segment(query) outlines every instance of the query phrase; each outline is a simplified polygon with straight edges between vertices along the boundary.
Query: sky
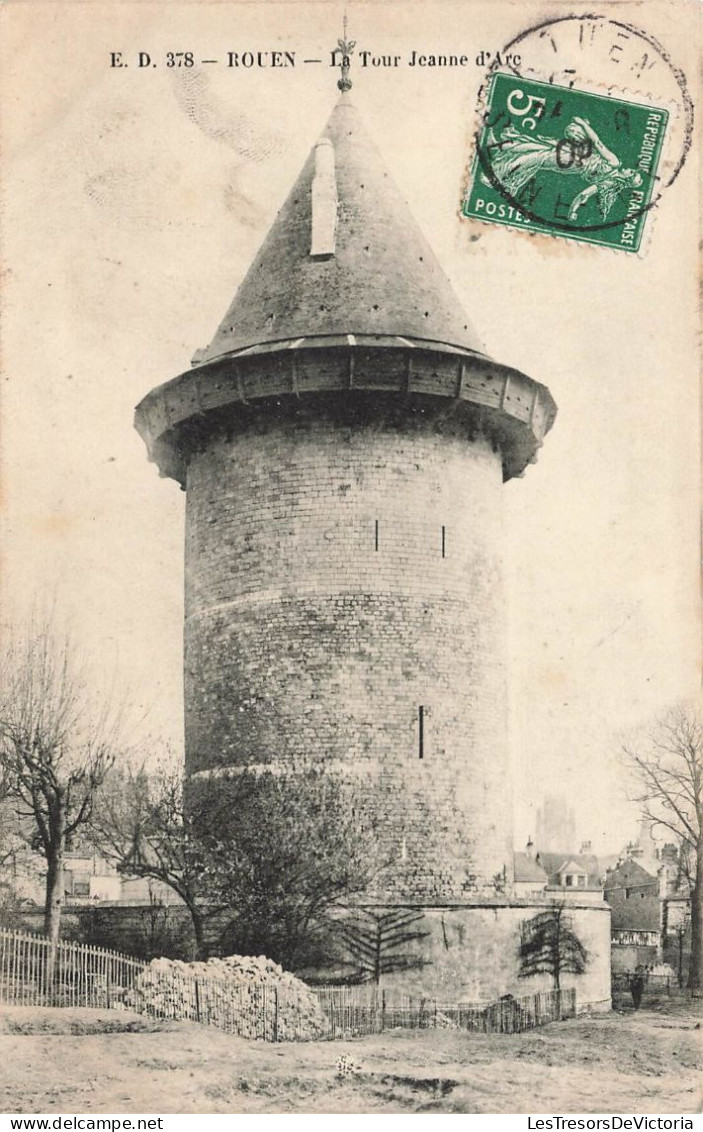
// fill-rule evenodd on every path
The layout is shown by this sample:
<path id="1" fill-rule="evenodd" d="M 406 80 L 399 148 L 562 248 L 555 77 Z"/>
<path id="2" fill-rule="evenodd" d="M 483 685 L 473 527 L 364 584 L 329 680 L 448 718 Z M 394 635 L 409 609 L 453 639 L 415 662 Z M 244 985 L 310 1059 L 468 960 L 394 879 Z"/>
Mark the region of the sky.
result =
<path id="1" fill-rule="evenodd" d="M 67 617 L 98 681 L 127 687 L 149 743 L 182 746 L 183 495 L 172 481 L 160 479 L 132 425 L 134 406 L 149 389 L 188 368 L 193 351 L 207 344 L 336 100 L 336 76 L 326 63 L 274 70 L 164 66 L 168 50 L 224 60 L 228 51 L 281 49 L 326 61 L 341 31 L 340 3 L 46 3 L 11 0 L 3 6 L 0 75 L 3 156 L 1 229 L 3 258 L 2 409 L 3 566 L 0 593 L 3 620 L 22 619 L 33 601 L 50 596 Z M 696 333 L 696 150 L 649 218 L 644 250 L 639 257 L 458 218 L 471 155 L 477 93 L 485 71 L 474 63 L 479 51 L 500 49 L 532 23 L 571 11 L 565 4 L 350 2 L 348 14 L 357 51 L 403 56 L 400 68 L 355 67 L 353 99 L 492 356 L 548 384 L 560 410 L 535 466 L 504 487 L 510 638 L 511 733 L 518 846 L 535 829 L 535 810 L 546 793 L 563 793 L 575 810 L 578 834 L 603 852 L 617 852 L 637 825 L 616 756 L 621 731 L 644 726 L 667 706 L 700 691 L 700 620 L 697 576 L 699 474 Z M 695 73 L 694 42 L 681 15 L 694 7 L 655 1 L 601 7 L 658 37 L 686 76 Z M 674 83 L 652 73 L 650 95 L 672 107 L 671 161 L 683 132 Z M 410 51 L 467 54 L 472 65 L 440 71 L 405 66 Z M 595 57 L 583 62 L 593 84 L 605 65 Z M 139 51 L 148 52 L 158 66 L 136 67 Z M 111 52 L 122 52 L 128 67 L 110 67 Z"/>

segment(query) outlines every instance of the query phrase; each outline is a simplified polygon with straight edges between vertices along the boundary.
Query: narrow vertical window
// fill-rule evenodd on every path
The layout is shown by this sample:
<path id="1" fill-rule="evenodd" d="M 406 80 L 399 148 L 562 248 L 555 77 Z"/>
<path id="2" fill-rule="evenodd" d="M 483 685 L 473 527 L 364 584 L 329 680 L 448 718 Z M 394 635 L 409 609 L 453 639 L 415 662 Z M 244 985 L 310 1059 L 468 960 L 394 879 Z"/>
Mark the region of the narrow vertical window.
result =
<path id="1" fill-rule="evenodd" d="M 374 536 L 375 546 L 374 548 L 377 552 L 379 549 L 379 521 L 378 518 L 375 522 L 375 532 Z"/>
<path id="2" fill-rule="evenodd" d="M 421 704 L 418 709 L 418 756 L 420 759 L 424 759 L 424 741 L 425 737 L 424 733 L 425 715 L 425 708 Z"/>
<path id="3" fill-rule="evenodd" d="M 441 531 L 441 555 L 443 559 L 446 557 L 446 527 L 442 524 Z"/>

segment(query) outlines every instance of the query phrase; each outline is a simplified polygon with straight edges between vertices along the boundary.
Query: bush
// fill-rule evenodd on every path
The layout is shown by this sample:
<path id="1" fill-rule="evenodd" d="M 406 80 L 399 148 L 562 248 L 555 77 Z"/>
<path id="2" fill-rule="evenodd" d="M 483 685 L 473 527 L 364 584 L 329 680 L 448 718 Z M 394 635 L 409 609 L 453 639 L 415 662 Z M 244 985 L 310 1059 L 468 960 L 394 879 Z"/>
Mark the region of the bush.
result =
<path id="1" fill-rule="evenodd" d="M 21 911 L 21 902 L 14 889 L 5 883 L 0 883 L 0 929 L 11 930 L 22 930 L 24 926 Z"/>
<path id="2" fill-rule="evenodd" d="M 161 956 L 177 959 L 189 960 L 195 954 L 192 927 L 188 916 L 181 908 L 157 904 L 142 907 L 106 908 L 87 908 L 78 914 L 76 925 L 69 928 L 68 921 L 62 934 L 64 939 L 126 953 L 140 959 L 148 961 Z"/>

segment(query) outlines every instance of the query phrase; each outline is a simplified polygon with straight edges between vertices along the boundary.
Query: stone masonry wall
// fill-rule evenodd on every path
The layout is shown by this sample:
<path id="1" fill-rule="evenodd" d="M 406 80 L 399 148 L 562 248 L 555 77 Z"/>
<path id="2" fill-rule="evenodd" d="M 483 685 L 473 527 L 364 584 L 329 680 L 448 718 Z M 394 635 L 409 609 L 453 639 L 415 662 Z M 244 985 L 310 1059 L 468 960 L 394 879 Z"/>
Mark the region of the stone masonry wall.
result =
<path id="1" fill-rule="evenodd" d="M 388 895 L 412 899 L 472 898 L 512 884 L 511 804 L 507 761 L 504 599 L 502 581 L 501 458 L 486 439 L 439 434 L 431 423 L 407 431 L 391 426 L 344 427 L 304 416 L 300 421 L 263 421 L 231 439 L 214 438 L 190 459 L 187 484 L 185 674 L 188 771 L 256 764 L 293 765 L 302 758 L 321 759 L 358 777 L 384 825 L 382 852 L 397 860 Z"/>
<path id="2" fill-rule="evenodd" d="M 445 1001 L 490 1002 L 507 993 L 518 996 L 553 990 L 553 978 L 546 973 L 525 978 L 520 977 L 519 949 L 521 924 L 549 907 L 549 901 L 537 898 L 533 901 L 515 901 L 508 905 L 495 902 L 491 905 L 426 909 L 424 919 L 412 927 L 429 933 L 425 939 L 407 947 L 408 952 L 417 952 L 424 962 L 419 968 L 385 976 L 383 982 L 388 987 Z M 611 975 L 610 908 L 602 901 L 593 905 L 569 905 L 567 915 L 571 926 L 586 949 L 588 957 L 585 972 L 580 975 L 565 973 L 561 976 L 562 989 L 576 987 L 577 1008 L 610 1009 Z"/>

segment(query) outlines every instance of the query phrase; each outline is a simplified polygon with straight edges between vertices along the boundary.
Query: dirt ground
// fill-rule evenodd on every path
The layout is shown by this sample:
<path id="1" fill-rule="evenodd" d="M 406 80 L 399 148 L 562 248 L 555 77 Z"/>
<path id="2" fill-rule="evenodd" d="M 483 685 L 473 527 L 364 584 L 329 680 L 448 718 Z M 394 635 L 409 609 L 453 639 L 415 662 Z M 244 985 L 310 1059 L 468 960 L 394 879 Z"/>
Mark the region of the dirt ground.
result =
<path id="1" fill-rule="evenodd" d="M 700 1111 L 701 1053 L 700 1011 L 694 1003 L 671 1000 L 644 1007 L 639 1013 L 611 1013 L 558 1023 L 518 1036 L 485 1035 L 443 1031 L 397 1031 L 341 1042 L 267 1044 L 243 1040 L 195 1024 L 152 1022 L 132 1014 L 80 1009 L 0 1008 L 0 1111 L 7 1113 L 311 1113 L 585 1113 L 688 1114 Z M 340 1078 L 336 1060 L 345 1054 L 359 1068 Z"/>

